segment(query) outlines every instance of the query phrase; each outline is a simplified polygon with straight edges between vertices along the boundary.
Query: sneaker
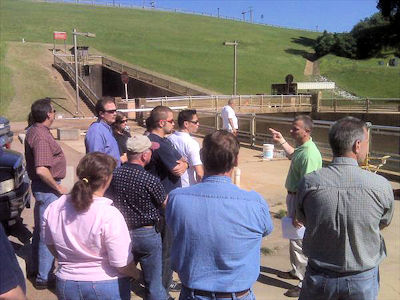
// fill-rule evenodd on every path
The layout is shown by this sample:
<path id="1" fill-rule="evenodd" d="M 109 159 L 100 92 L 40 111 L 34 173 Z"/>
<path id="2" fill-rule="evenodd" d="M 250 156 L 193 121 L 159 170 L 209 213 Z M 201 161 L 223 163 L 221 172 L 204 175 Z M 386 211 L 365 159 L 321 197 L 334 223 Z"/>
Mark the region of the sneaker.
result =
<path id="1" fill-rule="evenodd" d="M 284 294 L 285 296 L 289 297 L 298 298 L 300 296 L 301 288 L 297 286 L 295 287 L 290 289 L 286 292 Z"/>
<path id="2" fill-rule="evenodd" d="M 177 292 L 181 291 L 182 285 L 182 283 L 178 281 L 172 281 L 172 282 L 169 287 L 169 290 L 173 292 Z"/>

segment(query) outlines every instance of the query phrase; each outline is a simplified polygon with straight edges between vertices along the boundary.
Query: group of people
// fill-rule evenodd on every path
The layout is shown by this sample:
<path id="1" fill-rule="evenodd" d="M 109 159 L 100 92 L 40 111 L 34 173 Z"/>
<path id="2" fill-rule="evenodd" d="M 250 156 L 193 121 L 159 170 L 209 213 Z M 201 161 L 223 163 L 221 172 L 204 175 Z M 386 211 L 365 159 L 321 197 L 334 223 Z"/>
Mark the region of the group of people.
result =
<path id="1" fill-rule="evenodd" d="M 227 114 L 228 128 L 206 135 L 201 148 L 191 135 L 198 130 L 199 120 L 195 110 L 182 110 L 178 116 L 178 129 L 173 133 L 175 123 L 172 110 L 165 106 L 154 107 L 146 121 L 147 135 L 125 136 L 123 124 L 126 119 L 122 116 L 118 122 L 116 107 L 112 98 L 104 98 L 95 105 L 99 119 L 89 127 L 85 140 L 87 153 L 76 166 L 78 179 L 70 193 L 59 182 L 65 175 L 66 160 L 62 150 L 49 132 L 55 111 L 49 99 L 41 99 L 33 103 L 31 113 L 34 122 L 27 132 L 25 143 L 25 152 L 28 173 L 32 181 L 32 190 L 36 201 L 34 210 L 35 224 L 33 243 L 33 271 L 36 288 L 47 288 L 55 279 L 58 299 L 130 299 L 130 277 L 144 285 L 145 299 L 168 300 L 173 271 L 177 272 L 182 283 L 180 299 L 235 299 L 246 300 L 255 299 L 252 287 L 260 273 L 260 250 L 262 238 L 273 231 L 273 223 L 266 200 L 258 193 L 241 189 L 232 183 L 231 175 L 238 162 L 240 144 L 237 138 L 237 118 Z M 306 300 L 324 299 L 376 300 L 379 286 L 379 264 L 387 254 L 380 230 L 390 223 L 394 210 L 392 186 L 383 177 L 363 170 L 359 166 L 368 154 L 368 135 L 365 123 L 355 118 L 347 117 L 336 122 L 329 131 L 329 140 L 334 157 L 332 163 L 323 169 L 321 155 L 311 137 L 313 122 L 308 116 L 296 116 L 290 131 L 296 145 L 291 146 L 279 131 L 270 129 L 274 141 L 284 149 L 291 163 L 285 186 L 288 192 L 286 200 L 288 213 L 295 227 L 305 226 L 305 238 L 292 240 L 289 247 L 292 270 L 279 276 L 286 278 L 297 278 L 301 281 L 297 287 L 287 291 L 285 295 Z M 56 278 L 52 278 L 54 257 L 58 259 Z"/>

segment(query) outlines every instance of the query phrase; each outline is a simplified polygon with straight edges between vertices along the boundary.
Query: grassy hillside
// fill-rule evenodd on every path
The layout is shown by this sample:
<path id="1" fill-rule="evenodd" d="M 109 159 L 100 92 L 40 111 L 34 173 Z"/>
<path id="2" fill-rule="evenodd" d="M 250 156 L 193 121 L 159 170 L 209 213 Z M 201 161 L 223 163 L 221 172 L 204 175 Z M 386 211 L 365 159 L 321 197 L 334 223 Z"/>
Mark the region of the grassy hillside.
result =
<path id="1" fill-rule="evenodd" d="M 79 44 L 93 47 L 106 54 L 155 71 L 182 79 L 219 92 L 229 94 L 232 90 L 233 49 L 222 45 L 223 41 L 239 40 L 238 55 L 238 94 L 270 93 L 270 83 L 283 82 L 285 74 L 292 73 L 297 81 L 305 80 L 303 73 L 305 65 L 305 56 L 313 52 L 310 45 L 318 33 L 269 27 L 207 17 L 165 12 L 105 7 L 101 7 L 56 3 L 47 3 L 16 0 L 0 0 L 1 48 L 3 57 L 4 41 L 22 41 L 52 43 L 52 31 L 68 31 L 68 44 L 72 43 L 72 29 L 76 28 L 82 32 L 94 32 L 97 36 L 93 39 L 79 37 Z M 373 96 L 395 97 L 400 95 L 382 85 L 366 91 L 361 86 L 354 88 L 348 77 L 353 77 L 354 72 L 343 74 L 332 67 L 325 68 L 330 60 L 322 59 L 321 67 L 329 78 L 338 82 L 357 94 Z M 3 93 L 3 87 L 10 74 L 2 72 L 0 95 L 2 102 L 7 101 L 11 92 Z M 381 82 L 391 82 L 394 87 L 400 80 L 391 73 L 387 73 Z M 367 83 L 369 80 L 369 74 L 361 72 Z"/>
<path id="2" fill-rule="evenodd" d="M 319 66 L 321 75 L 335 81 L 338 86 L 347 91 L 362 97 L 393 97 L 400 98 L 400 67 L 387 67 L 386 62 L 390 59 L 386 58 L 374 58 L 366 60 L 352 60 L 347 58 L 339 57 L 332 55 L 327 55 L 320 59 L 320 63 Z M 377 63 L 380 61 L 384 61 L 385 65 L 381 66 Z"/>

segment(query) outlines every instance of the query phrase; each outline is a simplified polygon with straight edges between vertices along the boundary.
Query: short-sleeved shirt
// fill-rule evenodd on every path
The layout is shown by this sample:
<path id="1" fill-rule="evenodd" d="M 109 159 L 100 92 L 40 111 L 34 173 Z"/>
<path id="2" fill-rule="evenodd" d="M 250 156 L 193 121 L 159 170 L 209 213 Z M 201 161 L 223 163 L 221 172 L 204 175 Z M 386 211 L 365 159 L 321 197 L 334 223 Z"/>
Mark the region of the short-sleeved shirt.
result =
<path id="1" fill-rule="evenodd" d="M 238 129 L 238 121 L 235 113 L 233 109 L 230 105 L 225 105 L 227 106 L 224 106 L 221 112 L 221 116 L 223 121 L 223 129 L 230 131 L 232 131 L 232 127 L 230 124 L 229 119 L 233 119 L 232 120 L 234 127 L 234 129 Z"/>
<path id="2" fill-rule="evenodd" d="M 116 159 L 118 165 L 120 165 L 120 152 L 117 141 L 113 135 L 112 131 L 111 126 L 102 120 L 99 120 L 91 124 L 87 132 L 85 137 L 85 141 L 86 153 L 97 152 L 104 153 L 111 156 Z"/>
<path id="3" fill-rule="evenodd" d="M 322 157 L 317 147 L 310 136 L 310 140 L 295 149 L 292 156 L 290 168 L 287 176 L 285 186 L 288 191 L 292 192 L 296 192 L 299 184 L 304 175 L 316 170 L 322 168 Z"/>
<path id="4" fill-rule="evenodd" d="M 250 288 L 258 278 L 260 269 L 260 250 L 262 238 L 273 230 L 273 224 L 270 216 L 268 204 L 259 194 L 253 191 L 244 191 L 233 184 L 228 176 L 210 176 L 204 178 L 202 182 L 189 187 L 176 189 L 170 193 L 166 209 L 166 222 L 172 233 L 173 237 L 171 252 L 172 269 L 177 272 L 182 284 L 192 289 L 220 292 L 233 292 L 240 291 Z"/>
<path id="5" fill-rule="evenodd" d="M 168 138 L 172 143 L 177 151 L 188 161 L 189 167 L 185 172 L 185 173 L 181 175 L 181 183 L 182 187 L 186 187 L 197 183 L 195 175 L 195 170 L 194 166 L 201 165 L 203 164 L 200 158 L 200 148 L 199 144 L 189 133 L 185 132 L 176 131 L 172 134 Z"/>
<path id="6" fill-rule="evenodd" d="M 127 265 L 133 260 L 131 240 L 127 226 L 123 216 L 117 208 L 113 206 L 110 199 L 103 197 L 94 197 L 92 203 L 87 211 L 78 213 L 69 199 L 70 196 L 64 195 L 50 204 L 44 213 L 41 233 L 43 239 L 47 245 L 54 245 L 58 255 L 58 268 L 56 276 L 64 280 L 89 281 L 98 281 L 115 279 L 119 277 L 123 277 L 117 270 L 118 267 L 123 267 Z"/>
<path id="7" fill-rule="evenodd" d="M 163 138 L 155 134 L 151 133 L 147 136 L 150 140 L 150 141 L 159 143 L 160 147 L 153 151 L 152 157 L 150 162 L 145 169 L 155 176 L 159 178 L 167 194 L 174 189 L 181 186 L 180 177 L 173 174 L 172 170 L 177 164 L 177 160 L 181 159 L 182 157 L 172 144 L 167 138 Z"/>
<path id="8" fill-rule="evenodd" d="M 362 272 L 376 267 L 386 256 L 386 249 L 383 237 L 380 233 L 380 227 L 389 225 L 393 216 L 394 206 L 394 198 L 392 188 L 389 182 L 381 176 L 361 169 L 355 159 L 344 157 L 336 157 L 329 166 L 312 173 L 305 175 L 299 186 L 297 196 L 297 217 L 305 223 L 306 230 L 303 240 L 303 250 L 308 259 L 309 264 L 319 269 L 325 269 L 339 273 Z"/>
<path id="9" fill-rule="evenodd" d="M 6 235 L 2 224 L 0 222 L 0 286 L 0 295 L 5 293 L 20 286 L 24 293 L 26 292 L 26 288 L 24 276 L 20 268 L 13 249 Z"/>
<path id="10" fill-rule="evenodd" d="M 140 165 L 127 162 L 114 171 L 112 180 L 109 191 L 113 198 L 115 206 L 120 210 L 124 217 L 130 230 L 144 226 L 151 225 L 155 225 L 159 219 L 159 209 L 166 198 L 166 194 L 164 189 L 158 178 L 148 172 Z"/>
<path id="11" fill-rule="evenodd" d="M 36 167 L 44 167 L 48 168 L 52 176 L 56 180 L 60 180 L 64 178 L 66 174 L 66 160 L 63 152 L 59 144 L 55 140 L 48 127 L 40 123 L 36 123 L 27 130 L 25 141 L 25 155 L 27 172 L 32 181 L 37 181 L 41 179 L 36 173 Z"/>

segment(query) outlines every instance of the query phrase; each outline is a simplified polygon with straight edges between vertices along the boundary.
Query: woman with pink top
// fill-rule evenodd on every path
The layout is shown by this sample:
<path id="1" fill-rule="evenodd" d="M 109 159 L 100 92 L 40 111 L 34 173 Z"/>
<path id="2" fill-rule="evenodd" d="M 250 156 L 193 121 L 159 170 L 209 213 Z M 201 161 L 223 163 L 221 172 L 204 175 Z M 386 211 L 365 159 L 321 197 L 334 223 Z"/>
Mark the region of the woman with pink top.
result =
<path id="1" fill-rule="evenodd" d="M 110 183 L 116 163 L 113 158 L 103 153 L 93 152 L 82 158 L 77 167 L 77 175 L 79 179 L 74 185 L 71 194 L 63 196 L 49 205 L 44 214 L 44 220 L 42 224 L 44 239 L 48 247 L 58 261 L 57 278 L 57 296 L 59 300 L 92 299 L 105 300 L 130 299 L 130 277 L 138 279 L 141 272 L 136 268 L 131 251 L 131 241 L 128 229 L 122 214 L 113 206 L 111 200 L 103 196 Z"/>

